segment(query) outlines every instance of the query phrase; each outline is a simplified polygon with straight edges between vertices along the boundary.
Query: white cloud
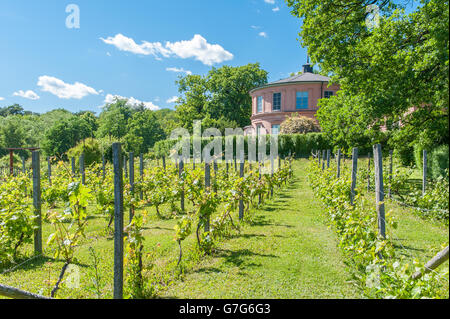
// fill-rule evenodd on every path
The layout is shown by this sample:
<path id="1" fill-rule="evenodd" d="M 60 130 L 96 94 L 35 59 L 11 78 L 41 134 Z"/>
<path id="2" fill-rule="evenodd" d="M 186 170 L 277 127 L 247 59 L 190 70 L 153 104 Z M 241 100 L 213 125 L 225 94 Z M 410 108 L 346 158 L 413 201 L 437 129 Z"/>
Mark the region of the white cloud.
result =
<path id="1" fill-rule="evenodd" d="M 5 99 L 2 97 L 0 97 L 0 101 L 3 101 Z"/>
<path id="2" fill-rule="evenodd" d="M 209 66 L 214 64 L 233 59 L 233 54 L 227 51 L 221 46 L 217 44 L 209 44 L 205 38 L 198 34 L 197 34 L 190 40 L 174 42 L 166 42 L 164 46 L 159 42 L 151 43 L 143 40 L 141 44 L 137 44 L 132 38 L 129 38 L 121 34 L 118 34 L 113 37 L 104 38 L 100 38 L 104 43 L 113 45 L 120 50 L 142 55 L 151 55 L 160 60 L 162 57 L 167 58 L 171 56 L 176 56 L 184 59 L 193 58 Z"/>
<path id="3" fill-rule="evenodd" d="M 278 12 L 280 9 L 278 6 L 272 9 L 273 12 Z"/>
<path id="4" fill-rule="evenodd" d="M 231 60 L 234 55 L 227 51 L 221 46 L 217 44 L 209 44 L 201 35 L 195 34 L 192 40 L 186 41 L 181 41 L 173 43 L 167 42 L 166 47 L 170 49 L 173 53 L 182 58 L 193 58 L 201 62 L 206 65 L 210 66 L 216 63 L 220 63 L 224 61 Z"/>
<path id="5" fill-rule="evenodd" d="M 128 105 L 135 108 L 141 105 L 142 103 L 147 109 L 154 110 L 158 110 L 161 108 L 151 102 L 149 102 L 141 101 L 132 97 L 125 97 L 118 95 L 107 94 L 104 101 L 104 104 L 107 104 L 114 103 L 116 99 L 125 100 L 123 99 L 127 100 L 127 105 Z"/>
<path id="6" fill-rule="evenodd" d="M 179 99 L 179 97 L 177 96 L 173 96 L 173 97 L 167 100 L 166 103 L 176 103 Z"/>
<path id="7" fill-rule="evenodd" d="M 267 38 L 267 33 L 265 32 L 260 32 L 258 35 L 262 37 Z"/>
<path id="8" fill-rule="evenodd" d="M 99 93 L 94 89 L 82 83 L 76 82 L 73 84 L 69 84 L 57 78 L 49 76 L 44 75 L 39 77 L 37 85 L 45 92 L 49 92 L 58 97 L 62 99 L 80 99 L 88 95 L 98 95 Z"/>
<path id="9" fill-rule="evenodd" d="M 109 52 L 107 52 L 106 55 L 110 57 L 111 57 L 111 53 Z"/>
<path id="10" fill-rule="evenodd" d="M 166 71 L 178 73 L 186 73 L 187 75 L 191 75 L 192 73 L 192 72 L 188 70 L 184 70 L 183 68 L 169 67 L 170 68 L 166 68 Z"/>
<path id="11" fill-rule="evenodd" d="M 275 4 L 275 0 L 264 0 L 265 3 L 271 4 Z"/>
<path id="12" fill-rule="evenodd" d="M 260 26 L 258 26 L 252 25 L 251 28 L 256 30 L 260 28 Z"/>
<path id="13" fill-rule="evenodd" d="M 152 55 L 156 57 L 160 54 L 166 57 L 170 56 L 170 51 L 164 48 L 160 42 L 151 43 L 144 40 L 139 46 L 132 38 L 129 38 L 119 33 L 113 37 L 109 37 L 105 39 L 104 38 L 100 38 L 104 43 L 108 44 L 113 45 L 117 48 L 122 51 L 130 52 L 135 54 L 148 55 Z"/>
<path id="14" fill-rule="evenodd" d="M 18 91 L 13 93 L 13 96 L 17 96 L 32 100 L 36 100 L 40 99 L 40 96 L 35 93 L 34 91 L 30 90 L 25 91 L 21 90 Z"/>

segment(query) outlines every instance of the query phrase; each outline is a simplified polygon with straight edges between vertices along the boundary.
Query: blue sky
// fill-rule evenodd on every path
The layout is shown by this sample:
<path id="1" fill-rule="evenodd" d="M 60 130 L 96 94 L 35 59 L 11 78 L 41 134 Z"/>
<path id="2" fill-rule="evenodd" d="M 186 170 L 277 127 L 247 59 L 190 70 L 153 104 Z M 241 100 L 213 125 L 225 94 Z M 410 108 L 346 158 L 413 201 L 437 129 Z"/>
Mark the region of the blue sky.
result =
<path id="1" fill-rule="evenodd" d="M 236 0 L 146 1 L 74 0 L 70 1 L 52 0 L 31 1 L 17 0 L 1 0 L 0 5 L 0 107 L 17 103 L 27 110 L 41 113 L 56 108 L 65 108 L 71 111 L 88 110 L 99 112 L 106 101 L 116 95 L 144 102 L 150 108 L 173 108 L 175 103 L 167 102 L 178 94 L 175 82 L 180 70 L 189 71 L 195 74 L 205 74 L 213 66 L 231 65 L 236 66 L 257 62 L 269 73 L 269 81 L 289 76 L 290 72 L 298 71 L 306 60 L 306 51 L 297 40 L 301 22 L 290 14 L 290 10 L 282 0 Z M 73 11 L 66 13 L 66 7 L 70 4 L 76 4 L 80 11 L 80 28 L 66 28 L 66 19 Z"/>

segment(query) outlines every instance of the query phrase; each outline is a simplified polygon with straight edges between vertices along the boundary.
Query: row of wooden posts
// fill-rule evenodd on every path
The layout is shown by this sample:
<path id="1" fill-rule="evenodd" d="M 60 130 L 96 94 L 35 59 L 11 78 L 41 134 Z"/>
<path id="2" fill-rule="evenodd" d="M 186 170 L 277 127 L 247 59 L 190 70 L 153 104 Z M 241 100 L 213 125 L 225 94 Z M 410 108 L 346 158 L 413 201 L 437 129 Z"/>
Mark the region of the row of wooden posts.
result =
<path id="1" fill-rule="evenodd" d="M 124 254 L 123 247 L 123 229 L 124 225 L 123 210 L 123 176 L 127 177 L 127 172 L 126 157 L 122 155 L 121 143 L 115 143 L 112 145 L 114 180 L 114 282 L 113 297 L 116 299 L 123 299 L 123 258 Z M 205 188 L 208 192 L 211 188 L 211 163 L 205 160 L 204 167 Z M 131 191 L 134 192 L 134 153 L 129 153 L 129 182 L 131 186 Z M 176 166 L 178 170 L 179 177 L 182 178 L 184 170 L 184 160 L 176 160 Z M 244 219 L 244 205 L 243 200 L 239 200 L 239 220 Z M 244 177 L 245 164 L 245 160 L 239 162 L 239 174 L 241 178 Z M 184 213 L 185 205 L 184 191 L 182 191 L 180 201 L 181 209 Z M 218 172 L 218 166 L 216 161 L 211 161 L 213 163 L 214 175 L 215 179 Z M 142 179 L 143 173 L 143 158 L 141 153 L 140 158 L 140 173 Z M 205 223 L 204 230 L 207 233 L 210 229 L 210 222 L 208 218 Z M 274 158 L 271 156 L 271 174 L 273 177 L 274 171 Z M 163 170 L 166 170 L 166 164 L 165 157 L 162 157 Z M 229 163 L 226 161 L 226 172 L 229 173 Z M 235 157 L 234 161 L 235 171 L 237 171 L 237 162 Z M 133 218 L 132 211 L 130 208 L 130 222 Z M 259 166 L 259 179 L 261 179 L 261 166 Z M 278 156 L 278 163 L 280 166 L 281 160 Z M 273 197 L 273 188 L 269 192 Z M 193 165 L 194 170 L 196 164 L 194 160 Z M 259 203 L 261 203 L 261 196 L 259 196 Z M 140 196 L 142 200 L 143 195 L 141 192 Z"/>
<path id="2" fill-rule="evenodd" d="M 376 143 L 373 147 L 375 178 L 375 191 L 379 233 L 384 239 L 385 235 L 385 217 L 384 196 L 385 194 L 383 180 L 383 162 L 381 145 Z M 351 186 L 351 204 L 354 205 L 354 200 L 357 176 L 358 154 L 358 148 L 356 147 L 352 149 Z M 317 154 L 319 166 L 324 170 L 330 167 L 331 150 L 320 150 Z M 424 195 L 426 190 L 427 170 L 427 151 L 423 150 L 423 171 L 422 192 Z M 389 184 L 388 197 L 392 199 L 392 194 L 391 185 L 393 169 L 393 152 L 392 149 L 389 153 Z M 338 150 L 336 155 L 337 171 L 337 177 L 340 178 L 341 168 L 341 161 L 342 155 L 341 150 Z M 369 192 L 371 190 L 370 179 L 370 173 L 371 155 L 369 152 L 368 161 L 368 169 L 369 173 L 367 181 L 367 188 Z"/>
<path id="3" fill-rule="evenodd" d="M 427 182 L 427 151 L 423 149 L 423 164 L 422 187 L 422 194 L 425 195 Z M 330 162 L 330 158 L 331 150 L 327 150 L 325 151 L 318 151 L 319 156 L 319 164 L 320 166 L 321 158 L 320 154 L 322 153 L 323 157 L 322 168 L 324 171 L 325 167 L 325 158 L 326 160 L 326 167 L 329 168 Z M 389 152 L 389 185 L 391 185 L 393 169 L 393 152 L 391 149 Z M 340 160 L 342 157 L 341 151 L 338 149 L 336 156 L 338 164 L 337 171 L 337 177 L 341 176 L 340 175 Z M 354 148 L 352 151 L 352 157 L 358 158 L 358 148 Z M 369 152 L 368 159 L 368 169 L 370 173 L 371 165 L 371 155 Z M 369 191 L 371 186 L 370 183 L 370 178 L 368 178 L 367 183 L 367 188 Z M 392 192 L 390 187 L 388 193 L 388 197 L 392 199 Z"/>
<path id="4" fill-rule="evenodd" d="M 126 156 L 122 155 L 121 143 L 114 143 L 113 148 L 114 201 L 114 298 L 123 298 L 123 240 L 124 236 L 123 229 L 124 225 L 123 210 L 123 186 L 124 175 L 130 184 L 132 194 L 135 188 L 134 169 L 134 153 L 130 151 L 129 156 L 128 165 L 126 165 L 127 161 Z M 42 238 L 42 223 L 41 212 L 42 208 L 41 195 L 41 184 L 40 155 L 39 151 L 32 151 L 32 158 L 33 200 L 34 213 L 37 217 L 36 220 L 36 227 L 34 233 L 34 250 L 36 255 L 40 255 L 43 253 Z M 79 170 L 82 184 L 85 184 L 85 162 L 84 153 L 79 156 Z M 205 176 L 205 187 L 209 190 L 211 186 L 211 182 L 210 163 L 204 162 Z M 176 165 L 180 178 L 184 170 L 184 160 L 176 161 Z M 49 183 L 52 184 L 52 170 L 50 158 L 47 158 L 48 167 L 47 172 Z M 140 154 L 140 164 L 139 171 L 142 180 L 144 173 L 144 163 L 143 154 Z M 241 221 L 244 217 L 244 204 L 241 199 L 239 202 L 239 218 Z M 240 177 L 244 177 L 245 161 L 240 161 L 239 170 Z M 103 179 L 106 175 L 106 161 L 104 155 L 102 158 L 102 169 Z M 75 177 L 76 171 L 75 157 L 71 157 L 71 164 L 72 173 Z M 182 212 L 185 208 L 184 201 L 184 193 L 182 191 L 180 204 Z M 217 161 L 213 161 L 213 167 L 216 177 L 218 170 Z M 273 176 L 274 170 L 274 160 L 271 156 L 271 173 Z M 166 159 L 162 156 L 162 161 L 163 169 L 166 170 Z M 205 232 L 210 230 L 209 220 L 205 225 Z M 131 221 L 133 217 L 133 209 L 130 208 L 129 219 Z M 234 163 L 235 169 L 237 172 L 237 162 L 235 158 Z M 229 164 L 227 161 L 226 166 L 226 171 L 229 172 Z M 261 165 L 259 168 L 259 177 L 261 180 Z M 143 193 L 140 191 L 140 198 L 143 199 Z M 278 156 L 278 163 L 280 166 L 281 160 Z M 273 188 L 269 192 L 273 197 Z M 22 171 L 25 172 L 25 164 Z M 261 202 L 261 195 L 258 200 Z"/>
<path id="5" fill-rule="evenodd" d="M 381 145 L 376 143 L 373 147 L 375 174 L 375 185 L 376 203 L 377 215 L 379 234 L 385 239 L 385 218 L 384 195 L 383 175 L 382 154 Z M 423 274 L 434 270 L 449 259 L 449 246 L 447 246 L 424 265 L 424 271 L 416 271 L 411 278 L 416 279 L 420 278 Z M 352 152 L 351 189 L 351 203 L 353 203 L 355 193 L 358 156 L 358 148 L 353 148 Z M 328 169 L 330 166 L 330 160 L 331 150 L 325 151 L 318 151 L 319 167 L 322 165 L 322 170 L 325 170 L 325 160 Z M 422 192 L 424 196 L 426 190 L 427 170 L 427 151 L 423 150 L 423 171 Z M 391 149 L 389 153 L 389 186 L 391 183 L 392 174 L 393 168 L 393 153 Z M 340 177 L 341 152 L 339 149 L 336 155 L 337 165 L 337 177 Z M 368 167 L 370 173 L 370 153 L 368 159 Z M 370 178 L 368 178 L 368 190 L 370 190 Z M 391 189 L 389 188 L 388 196 L 392 197 Z M 321 161 L 321 156 L 322 154 L 322 164 Z"/>

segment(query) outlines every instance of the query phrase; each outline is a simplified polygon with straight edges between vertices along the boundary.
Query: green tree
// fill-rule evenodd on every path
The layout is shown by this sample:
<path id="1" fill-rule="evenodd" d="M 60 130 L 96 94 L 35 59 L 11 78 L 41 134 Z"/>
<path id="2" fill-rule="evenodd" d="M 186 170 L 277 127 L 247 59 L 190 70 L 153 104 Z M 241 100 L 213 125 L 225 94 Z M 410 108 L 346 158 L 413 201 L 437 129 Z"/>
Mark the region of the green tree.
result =
<path id="1" fill-rule="evenodd" d="M 212 68 L 206 76 L 194 75 L 188 75 L 181 77 L 177 82 L 181 96 L 176 107 L 176 112 L 177 118 L 182 127 L 192 130 L 192 124 L 194 120 L 200 120 L 206 118 L 220 122 L 229 124 L 233 127 L 243 127 L 250 124 L 251 108 L 251 98 L 248 92 L 252 89 L 267 83 L 267 72 L 261 69 L 259 63 L 236 67 L 226 66 L 219 68 Z"/>
<path id="2" fill-rule="evenodd" d="M 407 14 L 397 2 L 386 0 L 357 0 L 349 2 L 342 0 L 286 0 L 294 15 L 304 20 L 300 34 L 302 46 L 306 46 L 313 62 L 320 64 L 321 70 L 333 77 L 333 81 L 341 84 L 341 91 L 331 99 L 321 99 L 318 118 L 323 131 L 338 144 L 352 143 L 362 137 L 373 143 L 381 139 L 380 128 L 385 127 L 391 131 L 390 142 L 395 145 L 430 144 L 448 143 L 448 124 L 449 20 L 448 0 L 422 0 L 417 8 L 411 13 Z M 370 9 L 374 4 L 378 7 L 380 14 L 379 25 L 367 23 L 366 19 L 371 18 Z"/>
<path id="3" fill-rule="evenodd" d="M 80 117 L 73 116 L 72 118 L 63 120 L 54 124 L 50 129 L 46 131 L 42 147 L 45 153 L 50 156 L 54 156 L 55 155 L 60 156 L 67 152 L 68 150 L 77 145 L 78 142 L 92 135 L 91 127 L 87 121 Z"/>
<path id="4" fill-rule="evenodd" d="M 97 135 L 100 137 L 118 138 L 119 139 L 125 136 L 127 132 L 126 129 L 129 118 L 131 118 L 133 111 L 130 106 L 127 105 L 127 100 L 116 99 L 114 103 L 108 104 L 106 105 L 100 115 L 98 123 L 99 127 L 98 128 Z"/>
<path id="5" fill-rule="evenodd" d="M 4 148 L 14 148 L 23 147 L 27 146 L 27 135 L 21 122 L 21 116 L 9 116 L 5 118 L 0 118 L 0 157 L 8 153 Z M 20 152 L 21 156 L 25 156 L 24 152 Z"/>
<path id="6" fill-rule="evenodd" d="M 166 136 L 157 119 L 153 111 L 149 110 L 145 110 L 140 112 L 136 112 L 129 121 L 127 127 L 127 133 L 125 137 L 126 142 L 127 150 L 133 151 L 137 154 L 142 153 L 147 153 L 150 148 L 158 141 L 164 139 Z"/>
<path id="7" fill-rule="evenodd" d="M 11 115 L 24 115 L 24 111 L 23 107 L 18 104 L 15 104 L 13 105 L 1 108 L 0 109 L 0 116 L 5 117 Z"/>
<path id="8" fill-rule="evenodd" d="M 176 117 L 176 113 L 175 111 L 170 109 L 165 108 L 158 110 L 154 111 L 154 115 L 155 115 L 157 120 L 164 131 L 166 136 L 170 136 L 171 132 L 180 125 L 177 118 Z"/>

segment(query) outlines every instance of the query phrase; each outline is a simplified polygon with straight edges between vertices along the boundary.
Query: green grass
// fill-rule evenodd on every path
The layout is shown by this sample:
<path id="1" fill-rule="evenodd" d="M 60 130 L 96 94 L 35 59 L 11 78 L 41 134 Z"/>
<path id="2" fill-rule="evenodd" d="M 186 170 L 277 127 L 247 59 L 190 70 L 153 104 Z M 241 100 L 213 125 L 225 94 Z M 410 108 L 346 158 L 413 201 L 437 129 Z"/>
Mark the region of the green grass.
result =
<path id="1" fill-rule="evenodd" d="M 175 219 L 157 219 L 153 209 L 149 211 L 149 217 L 144 230 L 145 241 L 146 263 L 155 265 L 146 272 L 152 278 L 152 283 L 157 285 L 157 297 L 164 298 L 361 298 L 359 291 L 350 280 L 350 275 L 344 266 L 343 257 L 337 247 L 337 240 L 332 230 L 328 229 L 320 204 L 313 196 L 306 179 L 307 160 L 294 161 L 294 179 L 291 184 L 275 192 L 275 197 L 258 210 L 252 211 L 253 221 L 242 225 L 241 232 L 235 232 L 232 237 L 221 241 L 213 255 L 200 258 L 194 253 L 195 239 L 192 234 L 183 244 L 183 276 L 174 270 L 178 255 L 178 246 L 173 240 Z M 63 284 L 58 292 L 58 298 L 98 298 L 92 283 L 94 272 L 89 247 L 93 248 L 100 260 L 99 266 L 101 298 L 112 298 L 113 264 L 113 245 L 112 234 L 106 230 L 107 218 L 95 217 L 89 220 L 87 238 L 77 250 L 76 254 L 80 275 L 80 289 L 70 289 Z M 400 227 L 393 232 L 398 247 L 407 256 L 414 256 L 426 262 L 443 243 L 448 243 L 448 228 L 416 217 L 409 210 L 387 202 L 387 210 L 392 209 Z M 0 283 L 48 296 L 59 274 L 63 262 L 51 258 L 51 252 L 46 248 L 46 257 L 40 257 L 28 262 L 11 272 L 2 274 L 4 269 L 0 269 Z M 52 230 L 50 225 L 43 224 L 44 242 Z M 29 244 L 22 252 L 29 256 L 33 248 Z M 168 216 L 168 207 L 164 211 Z M 449 267 L 447 263 L 440 267 Z M 125 216 L 128 222 L 128 212 Z"/>
<path id="2" fill-rule="evenodd" d="M 252 223 L 244 228 L 241 233 L 223 243 L 216 255 L 204 261 L 186 275 L 185 279 L 171 286 L 162 293 L 162 297 L 175 298 L 355 298 L 360 297 L 351 283 L 347 282 L 348 278 L 333 232 L 327 229 L 317 202 L 313 197 L 303 172 L 305 161 L 294 163 L 294 167 L 297 176 L 292 184 L 278 192 L 275 199 L 257 212 Z"/>

